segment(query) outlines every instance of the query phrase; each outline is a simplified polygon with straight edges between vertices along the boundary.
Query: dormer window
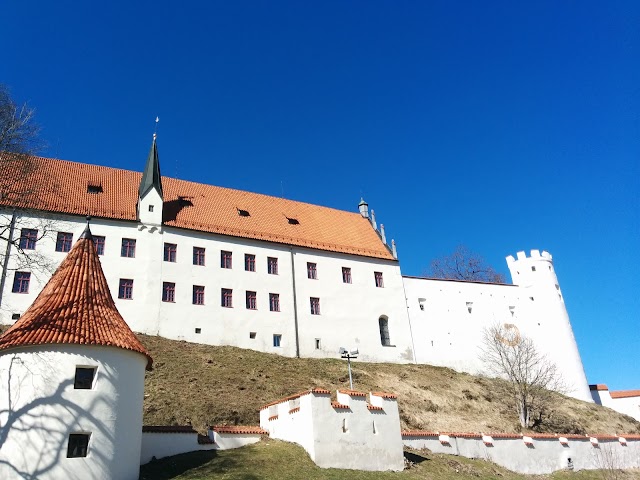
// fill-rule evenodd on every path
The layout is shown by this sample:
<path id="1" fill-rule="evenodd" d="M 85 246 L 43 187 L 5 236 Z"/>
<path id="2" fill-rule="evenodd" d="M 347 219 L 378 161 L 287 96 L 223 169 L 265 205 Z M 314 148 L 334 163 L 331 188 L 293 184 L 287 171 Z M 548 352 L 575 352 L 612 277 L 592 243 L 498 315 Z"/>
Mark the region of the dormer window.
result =
<path id="1" fill-rule="evenodd" d="M 249 211 L 247 210 L 241 209 L 237 209 L 239 216 L 244 217 L 249 217 L 250 215 Z"/>
<path id="2" fill-rule="evenodd" d="M 288 223 L 292 225 L 298 225 L 300 222 L 295 218 L 293 218 L 287 217 Z"/>
<path id="3" fill-rule="evenodd" d="M 97 184 L 93 184 L 89 183 L 87 187 L 87 193 L 94 194 L 98 194 L 103 193 L 103 189 L 102 185 Z"/>

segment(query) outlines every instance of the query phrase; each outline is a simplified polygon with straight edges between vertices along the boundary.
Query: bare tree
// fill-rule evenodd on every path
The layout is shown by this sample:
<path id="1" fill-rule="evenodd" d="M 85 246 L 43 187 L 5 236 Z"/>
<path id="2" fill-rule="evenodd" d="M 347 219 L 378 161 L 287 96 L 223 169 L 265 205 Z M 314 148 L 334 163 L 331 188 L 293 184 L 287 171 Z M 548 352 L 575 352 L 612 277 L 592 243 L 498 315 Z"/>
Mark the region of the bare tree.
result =
<path id="1" fill-rule="evenodd" d="M 34 243 L 60 229 L 55 218 L 40 214 L 32 215 L 30 208 L 37 204 L 40 196 L 55 191 L 55 185 L 37 180 L 37 159 L 32 156 L 43 148 L 39 135 L 40 128 L 34 121 L 35 110 L 26 104 L 19 105 L 11 98 L 8 88 L 0 83 L 0 173 L 0 249 L 0 308 L 2 304 L 2 297 L 8 273 L 13 270 L 29 270 L 36 274 L 49 274 L 53 267 L 50 260 L 35 249 L 28 248 L 22 232 L 28 229 L 35 235 L 31 239 Z"/>
<path id="2" fill-rule="evenodd" d="M 492 374 L 506 379 L 521 426 L 527 428 L 542 421 L 542 415 L 549 410 L 553 397 L 550 391 L 563 393 L 567 391 L 567 387 L 556 365 L 544 355 L 539 352 L 530 338 L 521 335 L 516 326 L 512 324 L 496 325 L 484 329 L 481 350 L 481 358 L 487 370 Z"/>
<path id="3" fill-rule="evenodd" d="M 451 255 L 446 256 L 432 260 L 428 275 L 434 278 L 445 279 L 451 279 L 469 281 L 479 281 L 499 283 L 505 283 L 505 276 L 495 271 L 495 269 L 486 263 L 482 256 L 471 251 L 465 245 L 459 245 Z"/>

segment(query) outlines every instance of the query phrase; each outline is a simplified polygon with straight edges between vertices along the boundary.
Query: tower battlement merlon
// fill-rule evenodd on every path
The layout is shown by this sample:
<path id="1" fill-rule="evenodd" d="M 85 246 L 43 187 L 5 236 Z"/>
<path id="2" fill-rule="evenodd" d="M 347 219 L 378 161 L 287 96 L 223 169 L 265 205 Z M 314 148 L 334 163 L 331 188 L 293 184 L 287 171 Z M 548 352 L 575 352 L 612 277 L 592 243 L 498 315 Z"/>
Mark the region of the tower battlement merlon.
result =
<path id="1" fill-rule="evenodd" d="M 553 261 L 553 257 L 549 252 L 545 251 L 540 252 L 540 250 L 536 249 L 531 249 L 529 258 L 524 251 L 519 251 L 516 255 L 517 259 L 510 255 L 506 257 L 507 264 L 510 265 L 517 262 L 524 260 L 545 260 L 551 262 Z"/>

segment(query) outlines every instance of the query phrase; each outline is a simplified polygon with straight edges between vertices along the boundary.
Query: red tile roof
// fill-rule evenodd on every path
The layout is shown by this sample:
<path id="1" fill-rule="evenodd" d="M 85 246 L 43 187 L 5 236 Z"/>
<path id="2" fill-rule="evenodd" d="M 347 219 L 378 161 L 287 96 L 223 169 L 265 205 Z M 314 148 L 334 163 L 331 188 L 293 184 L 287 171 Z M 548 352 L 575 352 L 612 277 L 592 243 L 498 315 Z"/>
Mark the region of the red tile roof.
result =
<path id="1" fill-rule="evenodd" d="M 331 404 L 331 406 L 335 409 L 350 409 L 350 407 L 348 405 L 342 404 L 336 401 L 332 401 Z"/>
<path id="2" fill-rule="evenodd" d="M 603 384 L 591 384 L 593 385 L 589 385 L 590 390 L 604 391 L 608 390 L 608 389 L 607 385 Z"/>
<path id="3" fill-rule="evenodd" d="M 621 398 L 640 397 L 640 390 L 622 390 L 620 391 L 610 391 L 610 396 L 613 398 Z"/>
<path id="4" fill-rule="evenodd" d="M 60 344 L 95 345 L 117 347 L 140 353 L 147 357 L 147 368 L 151 369 L 152 361 L 150 355 L 131 330 L 118 311 L 113 300 L 92 240 L 86 237 L 86 232 L 78 240 L 31 306 L 27 310 L 0 338 L 0 350 L 33 345 Z"/>
<path id="5" fill-rule="evenodd" d="M 367 393 L 358 391 L 346 389 L 339 389 L 338 392 L 344 394 L 351 396 L 355 396 L 366 397 L 366 394 Z"/>
<path id="6" fill-rule="evenodd" d="M 463 438 L 476 438 L 480 439 L 485 435 L 492 437 L 494 439 L 520 439 L 526 436 L 535 439 L 545 440 L 546 439 L 556 439 L 563 437 L 569 440 L 590 440 L 591 436 L 601 440 L 618 440 L 620 436 L 628 439 L 640 440 L 640 435 L 625 435 L 623 434 L 619 436 L 599 434 L 594 435 L 564 434 L 536 433 L 516 434 L 518 433 L 488 433 L 456 432 L 437 432 L 413 430 L 406 430 L 401 432 L 402 437 L 439 437 L 439 435 L 446 435 L 450 437 Z"/>
<path id="7" fill-rule="evenodd" d="M 313 387 L 315 388 L 305 390 L 277 400 L 269 403 L 265 405 L 261 406 L 259 410 L 263 410 L 267 408 L 278 404 L 287 401 L 293 400 L 305 395 L 312 393 L 317 394 L 332 394 L 329 390 L 317 387 Z"/>
<path id="8" fill-rule="evenodd" d="M 193 230 L 254 239 L 376 258 L 394 260 L 389 248 L 385 246 L 369 222 L 358 213 L 345 211 L 254 193 L 163 177 L 164 206 L 163 219 L 165 225 Z M 113 168 L 38 157 L 28 157 L 36 170 L 24 180 L 24 190 L 35 184 L 35 192 L 26 199 L 9 195 L 0 200 L 0 205 L 25 207 L 54 212 L 135 221 L 141 173 Z M 87 193 L 89 184 L 102 186 L 102 193 Z M 246 210 L 250 216 L 239 216 L 239 210 Z M 299 223 L 291 224 L 288 219 L 296 219 Z M 11 154 L 0 153 L 4 157 Z"/>
<path id="9" fill-rule="evenodd" d="M 268 432 L 257 426 L 214 426 L 210 428 L 215 432 L 227 434 L 253 434 L 268 435 Z"/>
<path id="10" fill-rule="evenodd" d="M 397 399 L 397 395 L 392 393 L 380 392 L 371 392 L 372 395 L 387 399 Z"/>
<path id="11" fill-rule="evenodd" d="M 383 408 L 379 406 L 375 406 L 370 404 L 367 404 L 367 409 L 371 411 L 383 411 Z"/>

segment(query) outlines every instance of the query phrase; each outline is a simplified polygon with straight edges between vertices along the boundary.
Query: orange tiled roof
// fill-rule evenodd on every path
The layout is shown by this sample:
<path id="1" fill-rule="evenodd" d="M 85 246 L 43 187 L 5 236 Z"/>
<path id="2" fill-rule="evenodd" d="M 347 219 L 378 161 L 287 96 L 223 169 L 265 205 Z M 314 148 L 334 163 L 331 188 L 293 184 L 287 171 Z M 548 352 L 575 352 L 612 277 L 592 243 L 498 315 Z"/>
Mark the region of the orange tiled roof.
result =
<path id="1" fill-rule="evenodd" d="M 364 392 L 357 391 L 348 389 L 339 389 L 338 392 L 344 394 L 351 396 L 355 396 L 366 397 L 367 394 Z"/>
<path id="2" fill-rule="evenodd" d="M 257 426 L 214 426 L 210 428 L 215 432 L 219 433 L 234 434 L 254 434 L 267 435 L 268 432 Z"/>
<path id="3" fill-rule="evenodd" d="M 372 392 L 371 391 L 372 395 L 387 399 L 396 399 L 398 398 L 396 394 L 392 393 L 384 392 Z"/>
<path id="4" fill-rule="evenodd" d="M 610 394 L 611 398 L 621 398 L 640 397 L 640 390 L 622 390 L 620 391 L 610 391 Z"/>
<path id="5" fill-rule="evenodd" d="M 181 228 L 350 254 L 393 260 L 393 256 L 368 221 L 359 214 L 265 195 L 164 177 L 163 182 L 164 203 L 163 220 L 165 225 Z M 113 168 L 38 157 L 28 157 L 34 164 L 34 173 L 27 178 L 25 188 L 34 191 L 27 199 L 6 197 L 0 201 L 0 205 L 25 207 L 54 212 L 135 221 L 141 173 Z M 103 193 L 87 193 L 88 185 L 100 187 Z M 250 216 L 241 216 L 238 210 L 245 210 Z M 290 224 L 288 219 L 296 219 L 299 224 Z M 0 153 L 4 157 L 10 154 Z"/>
<path id="6" fill-rule="evenodd" d="M 149 354 L 120 315 L 113 300 L 92 240 L 89 233 L 85 232 L 78 240 L 33 303 L 14 325 L 9 328 L 0 338 L 0 350 L 31 345 L 64 344 L 96 345 L 117 347 L 141 353 L 148 358 L 147 369 L 151 368 L 152 360 Z"/>

